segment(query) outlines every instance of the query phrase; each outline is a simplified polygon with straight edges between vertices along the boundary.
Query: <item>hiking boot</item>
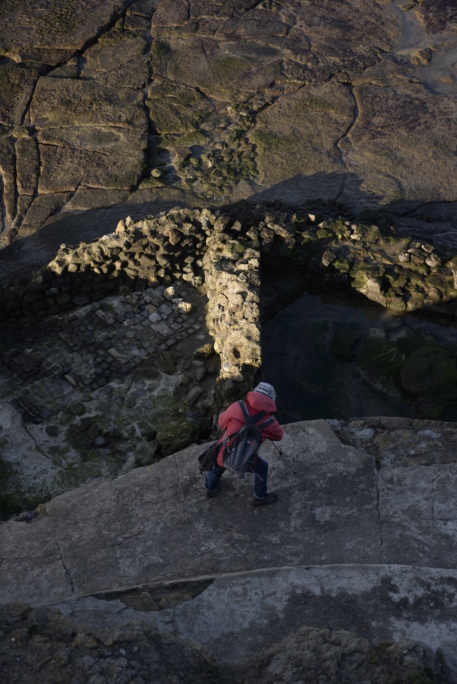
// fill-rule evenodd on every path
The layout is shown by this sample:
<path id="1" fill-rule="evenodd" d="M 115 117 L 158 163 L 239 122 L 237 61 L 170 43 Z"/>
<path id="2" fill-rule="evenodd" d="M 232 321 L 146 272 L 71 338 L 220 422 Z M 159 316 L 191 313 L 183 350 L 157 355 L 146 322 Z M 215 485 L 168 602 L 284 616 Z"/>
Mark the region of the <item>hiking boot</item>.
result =
<path id="1" fill-rule="evenodd" d="M 274 493 L 267 493 L 265 497 L 262 499 L 258 499 L 254 497 L 254 498 L 252 502 L 254 507 L 260 506 L 267 505 L 275 503 L 278 499 L 278 495 Z"/>
<path id="2" fill-rule="evenodd" d="M 214 497 L 215 496 L 215 492 L 214 490 L 210 490 L 206 488 L 205 489 L 206 497 L 209 499 Z"/>

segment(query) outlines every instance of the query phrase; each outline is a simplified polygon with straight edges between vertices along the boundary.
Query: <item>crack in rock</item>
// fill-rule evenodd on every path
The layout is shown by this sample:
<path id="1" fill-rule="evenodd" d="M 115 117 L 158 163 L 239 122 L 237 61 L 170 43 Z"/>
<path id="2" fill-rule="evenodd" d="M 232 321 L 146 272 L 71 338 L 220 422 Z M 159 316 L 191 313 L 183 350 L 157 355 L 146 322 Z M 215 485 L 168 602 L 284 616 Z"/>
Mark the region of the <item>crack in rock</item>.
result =
<path id="1" fill-rule="evenodd" d="M 344 166 L 346 173 L 342 180 L 341 187 L 335 200 L 338 201 L 344 192 L 348 177 L 349 170 L 346 163 L 346 158 L 352 148 L 352 143 L 349 136 L 351 134 L 358 122 L 360 110 L 356 94 L 356 90 L 352 84 L 345 85 L 345 87 L 350 93 L 354 101 L 353 118 L 343 135 L 336 141 L 335 146 L 339 151 L 341 162 Z"/>
<path id="2" fill-rule="evenodd" d="M 58 541 L 56 541 L 57 546 L 60 556 L 59 560 L 61 561 L 64 570 L 65 578 L 70 587 L 73 594 L 75 593 L 74 584 L 73 579 L 69 570 L 66 565 L 60 545 Z"/>
<path id="3" fill-rule="evenodd" d="M 379 470 L 374 463 L 375 473 L 376 473 L 375 480 L 376 492 L 377 502 L 376 507 L 379 526 L 379 536 L 380 548 L 379 546 L 380 554 L 380 562 L 382 562 L 383 554 L 383 546 L 384 542 L 383 537 L 383 533 L 382 520 L 380 508 L 380 500 L 379 477 Z"/>
<path id="4" fill-rule="evenodd" d="M 5 194 L 5 184 L 3 174 L 0 168 L 0 234 L 6 230 L 6 217 Z"/>

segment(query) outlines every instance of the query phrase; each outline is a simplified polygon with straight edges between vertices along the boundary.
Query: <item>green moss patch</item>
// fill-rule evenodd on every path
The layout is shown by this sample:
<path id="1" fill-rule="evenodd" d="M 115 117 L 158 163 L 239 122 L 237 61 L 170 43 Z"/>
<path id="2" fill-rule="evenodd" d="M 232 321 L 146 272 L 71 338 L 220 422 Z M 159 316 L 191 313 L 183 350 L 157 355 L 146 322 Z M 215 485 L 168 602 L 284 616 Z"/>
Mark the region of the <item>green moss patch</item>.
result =
<path id="1" fill-rule="evenodd" d="M 157 440 L 160 444 L 163 455 L 167 455 L 184 448 L 196 440 L 198 435 L 199 427 L 198 423 L 190 419 L 182 418 L 184 419 L 172 420 L 159 426 L 157 434 Z"/>
<path id="2" fill-rule="evenodd" d="M 403 358 L 395 343 L 367 335 L 364 341 L 361 349 L 357 357 L 357 365 L 371 377 L 390 383 L 393 379 L 398 371 L 399 364 L 402 362 Z"/>

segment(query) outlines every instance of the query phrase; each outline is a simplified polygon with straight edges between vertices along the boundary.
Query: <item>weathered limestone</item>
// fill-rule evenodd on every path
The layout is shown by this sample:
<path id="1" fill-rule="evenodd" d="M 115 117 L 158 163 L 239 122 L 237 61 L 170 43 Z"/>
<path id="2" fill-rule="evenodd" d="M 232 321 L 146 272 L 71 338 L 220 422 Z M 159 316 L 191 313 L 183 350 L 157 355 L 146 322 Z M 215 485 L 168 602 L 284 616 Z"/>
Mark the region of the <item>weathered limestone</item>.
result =
<path id="1" fill-rule="evenodd" d="M 240 392 L 241 387 L 249 388 L 252 384 L 261 364 L 259 298 L 260 279 L 259 274 L 259 247 L 257 239 L 250 243 L 246 238 L 237 240 L 221 233 L 217 233 L 208 239 L 206 253 L 204 258 L 205 278 L 209 300 L 208 313 L 208 330 L 215 340 L 215 351 L 219 354 L 221 361 L 221 372 L 218 380 L 222 383 L 222 394 L 227 398 Z M 233 382 L 238 382 L 238 387 L 234 389 Z"/>
<path id="2" fill-rule="evenodd" d="M 316 197 L 350 206 L 356 215 L 366 208 L 386 208 L 402 218 L 405 235 L 428 238 L 442 234 L 454 244 L 456 195 L 453 144 L 455 138 L 457 101 L 454 68 L 457 30 L 454 13 L 447 2 L 360 1 L 355 9 L 349 0 L 334 5 L 330 0 L 304 5 L 295 1 L 255 3 L 233 0 L 224 3 L 175 0 L 102 0 L 97 3 L 64 1 L 56 12 L 46 2 L 4 1 L 0 10 L 0 177 L 2 246 L 28 236 L 60 219 L 68 219 L 66 212 L 108 208 L 112 202 L 129 200 L 142 216 L 141 206 L 182 196 L 188 204 L 197 201 L 219 206 L 242 199 L 265 197 L 294 205 Z M 40 161 L 27 167 L 21 142 L 26 137 L 34 141 Z M 87 217 L 76 215 L 73 230 L 78 234 Z M 91 227 L 91 238 L 103 232 L 97 223 Z M 99 213 L 107 221 L 112 215 L 107 209 Z"/>
<path id="3" fill-rule="evenodd" d="M 3 666 L 12 678 L 28 677 L 38 684 L 47 684 L 50 680 L 63 683 L 70 676 L 74 682 L 83 682 L 95 677 L 105 680 L 135 677 L 141 681 L 153 680 L 173 684 L 229 684 L 256 683 L 260 678 L 270 684 L 300 684 L 302 672 L 306 670 L 308 681 L 313 684 L 334 677 L 336 673 L 347 682 L 376 681 L 380 684 L 390 684 L 393 676 L 399 682 L 406 682 L 413 677 L 425 682 L 438 681 L 442 684 L 452 681 L 444 657 L 417 643 L 404 641 L 397 643 L 386 642 L 375 646 L 347 631 L 303 627 L 295 634 L 280 642 L 262 656 L 252 655 L 234 664 L 225 662 L 222 666 L 195 642 L 159 635 L 156 629 L 148 623 L 147 613 L 130 610 L 117 600 L 105 605 L 105 611 L 98 610 L 101 603 L 88 599 L 86 603 L 87 611 L 78 606 L 68 618 L 56 609 L 30 609 L 24 605 L 0 608 L 0 626 L 5 637 L 0 645 Z M 171 594 L 164 590 L 161 601 L 175 600 L 179 591 Z M 122 613 L 121 624 L 116 623 L 116 613 Z M 149 595 L 143 591 L 138 597 L 140 601 Z M 89 625 L 86 618 L 89 610 L 92 618 Z M 79 631 L 75 637 L 75 625 Z"/>
<path id="4" fill-rule="evenodd" d="M 30 522 L 12 521 L 0 526 L 2 561 L 0 568 L 1 602 L 16 601 L 53 605 L 84 631 L 124 628 L 133 621 L 158 628 L 163 638 L 192 639 L 207 649 L 218 663 L 233 664 L 254 654 L 266 656 L 273 648 L 279 659 L 287 654 L 288 644 L 281 639 L 302 639 L 305 652 L 315 638 L 334 645 L 336 661 L 341 644 L 351 641 L 355 651 L 382 647 L 383 642 L 406 640 L 420 643 L 402 647 L 412 654 L 425 656 L 424 646 L 428 646 L 428 664 L 440 670 L 443 682 L 453 682 L 457 672 L 451 655 L 457 627 L 451 607 L 455 601 L 456 514 L 451 504 L 456 475 L 455 425 L 379 418 L 347 424 L 313 421 L 287 425 L 282 447 L 297 475 L 293 476 L 272 445 L 265 442 L 261 451 L 270 464 L 269 485 L 281 495 L 275 507 L 251 508 L 252 480 L 247 476 L 238 497 L 234 497 L 236 482 L 225 474 L 216 498 L 206 501 L 196 459 L 201 447 L 194 446 L 146 468 L 138 469 L 110 482 L 95 482 L 50 501 Z M 409 432 L 408 464 L 396 459 L 391 448 L 399 450 L 398 429 Z M 442 456 L 427 443 L 443 444 Z M 427 465 L 420 460 L 427 453 Z"/>

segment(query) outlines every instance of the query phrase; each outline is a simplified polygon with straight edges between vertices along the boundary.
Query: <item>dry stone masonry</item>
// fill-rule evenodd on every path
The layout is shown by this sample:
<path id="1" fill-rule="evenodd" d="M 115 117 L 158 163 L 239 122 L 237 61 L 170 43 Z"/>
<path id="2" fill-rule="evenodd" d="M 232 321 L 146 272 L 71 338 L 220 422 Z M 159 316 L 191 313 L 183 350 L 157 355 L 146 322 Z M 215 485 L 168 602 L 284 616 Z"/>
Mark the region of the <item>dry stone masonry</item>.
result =
<path id="1" fill-rule="evenodd" d="M 252 228 L 247 234 L 237 239 L 218 232 L 208 239 L 208 247 L 204 261 L 206 282 L 209 302 L 208 307 L 209 332 L 215 340 L 215 350 L 219 355 L 221 362 L 220 380 L 222 387 L 222 395 L 226 400 L 231 396 L 238 397 L 241 387 L 233 383 L 241 380 L 245 388 L 252 386 L 261 363 L 259 301 L 260 279 L 260 255 L 259 242 L 254 234 L 254 241 L 251 234 L 255 232 Z M 231 230 L 242 230 L 241 222 L 236 221 Z"/>
<path id="2" fill-rule="evenodd" d="M 74 248 L 62 245 L 55 258 L 31 280 L 18 279 L 5 288 L 0 305 L 0 313 L 12 330 L 24 320 L 42 320 L 103 301 L 109 295 L 135 296 L 151 330 L 162 338 L 158 348 L 161 353 L 183 339 L 191 326 L 183 327 L 192 307 L 177 294 L 153 310 L 156 294 L 177 282 L 205 295 L 207 299 L 206 328 L 212 338 L 221 366 L 218 382 L 219 403 L 245 391 L 252 383 L 261 365 L 260 322 L 304 288 L 362 295 L 396 314 L 424 310 L 451 325 L 455 320 L 457 263 L 454 254 L 429 242 L 420 242 L 398 234 L 393 226 L 385 222 L 380 226 L 367 222 L 352 223 L 337 215 L 321 220 L 318 214 L 303 210 L 268 209 L 259 205 L 253 211 L 248 205 L 240 205 L 227 212 L 204 209 L 174 209 L 159 216 L 135 222 L 130 218 L 119 223 L 114 233 Z M 424 363 L 442 367 L 443 379 L 429 385 L 405 365 L 400 369 L 401 383 L 407 393 L 420 397 L 425 392 L 447 390 L 455 381 L 451 356 L 448 362 L 433 344 L 405 343 L 409 354 L 427 346 Z M 361 333 L 349 329 L 334 345 L 335 354 L 348 359 Z M 366 336 L 360 360 L 370 374 L 370 357 L 382 343 Z M 273 301 L 260 302 L 261 284 L 270 280 L 276 284 Z M 286 271 L 292 287 L 283 291 L 278 279 Z M 166 326 L 164 321 L 174 310 L 179 319 Z M 399 358 L 397 351 L 388 349 L 387 354 L 392 362 Z M 88 373 L 85 383 L 94 389 L 94 381 Z"/>
<path id="3" fill-rule="evenodd" d="M 18 324 L 10 325 L 1 342 L 2 357 L 0 379 L 0 437 L 2 449 L 1 507 L 4 514 L 72 487 L 95 477 L 107 477 L 153 461 L 164 454 L 197 439 L 202 429 L 210 430 L 213 412 L 211 397 L 218 370 L 218 361 L 212 354 L 211 338 L 206 334 L 204 297 L 181 281 L 167 287 L 162 286 L 105 298 L 102 302 L 89 303 L 67 313 L 36 320 L 25 327 Z"/>
<path id="4" fill-rule="evenodd" d="M 390 225 L 382 227 L 369 223 L 354 223 L 337 216 L 301 211 L 240 205 L 229 212 L 179 208 L 136 222 L 129 218 L 120 222 L 114 233 L 73 248 L 62 245 L 54 259 L 30 280 L 17 280 L 4 287 L 1 304 L 3 323 L 1 382 L 2 397 L 3 507 L 12 513 L 26 501 L 37 502 L 97 476 L 109 476 L 152 461 L 195 440 L 208 439 L 217 409 L 242 395 L 254 383 L 262 364 L 261 323 L 305 288 L 363 295 L 397 314 L 422 309 L 451 325 L 455 322 L 455 256 L 430 244 L 399 236 Z M 401 391 L 413 405 L 417 417 L 440 418 L 457 402 L 457 374 L 454 350 L 409 332 L 400 325 L 385 336 L 349 325 L 332 340 L 332 353 L 343 360 L 352 360 L 357 345 L 357 366 L 369 382 L 390 393 Z M 24 447 L 30 452 L 26 462 L 19 456 Z M 35 473 L 33 487 L 27 484 L 31 470 Z M 21 431 L 21 415 L 28 429 Z"/>

